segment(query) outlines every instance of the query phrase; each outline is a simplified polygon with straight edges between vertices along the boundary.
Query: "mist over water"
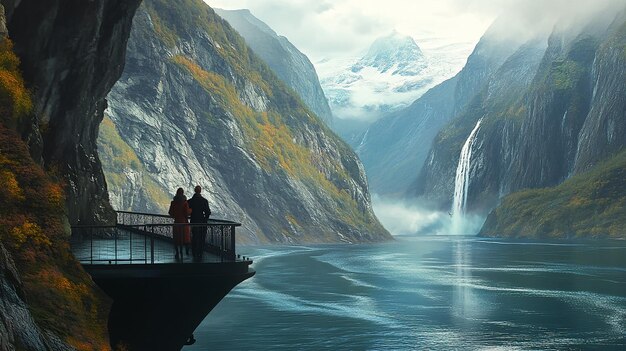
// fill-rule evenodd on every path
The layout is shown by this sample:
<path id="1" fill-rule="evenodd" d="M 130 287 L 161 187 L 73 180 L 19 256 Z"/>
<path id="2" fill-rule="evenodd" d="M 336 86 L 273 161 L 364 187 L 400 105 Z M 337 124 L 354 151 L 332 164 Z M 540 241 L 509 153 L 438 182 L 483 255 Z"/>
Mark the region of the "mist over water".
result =
<path id="1" fill-rule="evenodd" d="M 480 230 L 485 220 L 483 216 L 470 213 L 466 213 L 464 216 L 454 217 L 451 212 L 439 211 L 433 210 L 429 204 L 422 203 L 418 200 L 407 200 L 383 197 L 375 194 L 372 197 L 373 208 L 376 215 L 385 228 L 394 236 L 427 235 L 476 235 Z"/>

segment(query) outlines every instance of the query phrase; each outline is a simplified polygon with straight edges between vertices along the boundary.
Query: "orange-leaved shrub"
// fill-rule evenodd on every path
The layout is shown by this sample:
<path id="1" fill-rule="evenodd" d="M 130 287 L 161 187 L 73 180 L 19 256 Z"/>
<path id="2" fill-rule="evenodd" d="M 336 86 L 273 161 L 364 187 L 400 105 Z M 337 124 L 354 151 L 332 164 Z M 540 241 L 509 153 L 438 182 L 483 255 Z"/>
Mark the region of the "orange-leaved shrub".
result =
<path id="1" fill-rule="evenodd" d="M 19 61 L 12 51 L 12 45 L 8 39 L 0 40 L 0 190 L 0 241 L 14 259 L 22 283 L 19 288 L 37 324 L 42 328 L 51 331 L 78 350 L 109 350 L 107 323 L 109 300 L 96 286 L 70 252 L 69 241 L 69 229 L 65 214 L 64 188 L 32 160 L 27 147 L 16 131 L 22 118 L 32 111 L 31 99 L 18 70 Z"/>
<path id="2" fill-rule="evenodd" d="M 32 103 L 29 92 L 26 88 L 22 77 L 19 70 L 19 58 L 12 52 L 12 43 L 8 38 L 0 39 L 0 115 L 6 126 L 14 127 L 19 124 L 21 120 L 31 112 L 32 108 Z"/>

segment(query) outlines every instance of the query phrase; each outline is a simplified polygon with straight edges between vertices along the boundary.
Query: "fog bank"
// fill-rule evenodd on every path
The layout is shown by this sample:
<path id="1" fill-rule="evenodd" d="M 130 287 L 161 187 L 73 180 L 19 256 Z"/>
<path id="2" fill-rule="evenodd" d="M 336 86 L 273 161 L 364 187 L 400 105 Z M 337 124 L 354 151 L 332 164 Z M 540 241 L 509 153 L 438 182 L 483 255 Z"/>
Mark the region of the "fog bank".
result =
<path id="1" fill-rule="evenodd" d="M 459 223 L 453 223 L 453 219 L 449 212 L 436 211 L 432 210 L 428 205 L 415 201 L 385 198 L 374 194 L 372 197 L 373 208 L 376 215 L 385 228 L 394 236 L 425 235 L 476 235 L 480 230 L 484 222 L 485 218 L 481 216 L 470 214 L 461 219 Z"/>

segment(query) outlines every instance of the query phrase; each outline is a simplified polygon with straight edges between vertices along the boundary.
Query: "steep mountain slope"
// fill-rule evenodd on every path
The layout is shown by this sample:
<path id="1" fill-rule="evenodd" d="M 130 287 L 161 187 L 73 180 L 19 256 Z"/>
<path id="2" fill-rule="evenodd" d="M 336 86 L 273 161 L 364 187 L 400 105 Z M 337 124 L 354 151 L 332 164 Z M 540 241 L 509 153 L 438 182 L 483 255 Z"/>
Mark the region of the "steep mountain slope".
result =
<path id="1" fill-rule="evenodd" d="M 415 181 L 423 166 L 435 136 L 448 121 L 465 108 L 471 98 L 475 96 L 488 79 L 519 46 L 519 42 L 513 39 L 501 37 L 500 33 L 506 22 L 502 20 L 493 24 L 481 39 L 462 70 L 454 77 L 434 87 L 408 107 L 394 113 L 375 122 L 361 136 L 355 147 L 366 169 L 372 192 L 384 195 L 404 196 L 409 192 L 414 192 Z"/>
<path id="2" fill-rule="evenodd" d="M 525 110 L 517 104 L 522 99 L 538 68 L 545 50 L 545 40 L 535 40 L 523 45 L 480 85 L 473 86 L 478 91 L 463 110 L 447 125 L 442 129 L 435 139 L 427 161 L 416 183 L 417 193 L 445 209 L 450 209 L 455 183 L 455 177 L 461 148 L 479 120 L 482 120 L 482 125 L 477 134 L 477 140 L 470 171 L 470 188 L 471 204 L 476 208 L 489 205 L 500 193 L 500 179 L 510 179 L 510 168 L 500 164 L 507 162 L 514 156 L 510 151 L 511 145 L 516 142 L 520 132 L 520 116 Z M 503 138 L 494 137 L 493 133 Z M 480 179 L 480 186 L 476 183 Z"/>
<path id="3" fill-rule="evenodd" d="M 438 135 L 422 178 L 422 195 L 438 201 L 444 209 L 449 206 L 453 194 L 455 173 L 461 147 L 478 121 L 482 123 L 476 134 L 469 174 L 468 206 L 470 211 L 486 214 L 495 207 L 504 195 L 526 188 L 538 188 L 557 185 L 572 176 L 591 169 L 599 162 L 614 155 L 624 147 L 624 139 L 618 134 L 624 132 L 624 113 L 626 107 L 622 93 L 624 88 L 624 28 L 625 18 L 613 9 L 587 17 L 585 22 L 562 21 L 552 33 L 543 57 L 534 66 L 529 58 L 537 55 L 515 55 L 504 65 L 467 109 Z M 549 197 L 535 195 L 545 193 L 538 191 L 510 197 L 505 200 L 505 207 L 492 216 L 483 232 L 493 235 L 494 228 L 502 229 L 511 223 L 552 221 L 546 204 L 538 205 L 542 201 L 547 201 Z M 567 186 L 544 192 L 556 196 L 554 204 L 560 203 L 571 194 L 572 183 L 584 189 L 595 187 L 584 183 L 598 181 L 614 185 L 613 179 L 589 175 L 572 182 Z M 545 218 L 531 216 L 532 211 L 517 212 L 513 209 L 523 207 L 530 203 L 537 204 L 537 208 L 546 208 Z M 582 235 L 584 227 L 588 234 L 596 232 L 587 223 L 578 227 L 569 234 Z M 610 211 L 598 203 L 605 200 L 601 197 L 588 196 L 598 211 Z M 597 212 L 598 229 L 613 233 L 601 218 L 604 214 Z M 541 234 L 550 233 L 549 227 L 534 227 Z M 564 234 L 558 230 L 555 225 L 553 235 Z"/>
<path id="4" fill-rule="evenodd" d="M 260 58 L 264 60 L 277 76 L 297 93 L 309 108 L 329 126 L 333 125 L 333 117 L 325 95 L 320 85 L 318 76 L 313 65 L 305 54 L 301 53 L 285 36 L 280 36 L 266 24 L 251 14 L 249 10 L 229 10 L 215 9 L 216 13 L 227 21 L 245 39 L 247 44 Z"/>
<path id="5" fill-rule="evenodd" d="M 12 12 L 8 27 L 17 53 L 20 57 L 25 80 L 33 87 L 35 112 L 41 117 L 26 133 L 30 148 L 37 160 L 41 160 L 47 169 L 55 171 L 66 182 L 68 216 L 71 223 L 112 223 L 116 217 L 109 204 L 106 186 L 96 148 L 97 130 L 106 106 L 105 97 L 122 72 L 124 64 L 125 44 L 129 34 L 133 15 L 141 0 L 117 1 L 103 0 L 78 3 L 68 0 L 56 0 L 47 2 L 45 7 L 36 0 L 15 1 L 17 6 Z M 64 24 L 70 17 L 72 24 Z"/>
<path id="6" fill-rule="evenodd" d="M 383 195 L 389 195 L 404 196 L 421 169 L 432 141 L 443 125 L 451 118 L 454 107 L 450 102 L 454 100 L 454 93 L 457 83 L 457 76 L 430 90 L 407 108 L 392 114 L 373 123 L 360 138 L 356 151 L 365 167 L 372 193 Z"/>
<path id="7" fill-rule="evenodd" d="M 575 124 L 577 128 L 558 139 L 565 153 L 561 154 L 567 173 L 576 175 L 562 184 L 552 188 L 522 191 L 506 197 L 501 205 L 490 214 L 481 232 L 482 235 L 530 236 L 604 236 L 623 237 L 625 203 L 623 187 L 625 162 L 624 152 L 626 129 L 626 101 L 625 97 L 626 81 L 626 18 L 622 15 L 614 23 L 586 66 L 582 66 L 579 61 L 564 61 L 572 68 L 553 82 L 576 88 L 575 82 L 586 75 L 585 86 L 576 89 L 573 95 L 577 104 L 569 104 L 561 119 L 554 115 L 549 117 L 567 125 L 567 115 L 580 116 Z"/>
<path id="8" fill-rule="evenodd" d="M 389 235 L 378 222 L 372 211 L 364 171 L 356 155 L 315 116 L 302 103 L 246 45 L 242 37 L 200 0 L 178 1 L 146 0 L 138 12 L 129 41 L 126 70 L 109 95 L 109 115 L 122 139 L 135 153 L 141 165 L 124 165 L 126 178 L 118 189 L 110 188 L 113 200 L 137 195 L 138 201 L 128 199 L 114 205 L 132 204 L 133 210 L 144 210 L 143 201 L 148 193 L 131 174 L 142 168 L 163 193 L 173 193 L 178 186 L 191 190 L 196 183 L 203 185 L 216 216 L 242 221 L 246 230 L 238 238 L 245 241 L 278 242 L 374 241 L 388 239 Z M 101 151 L 113 142 L 101 134 Z M 151 196 L 154 206 L 164 208 L 168 205 Z M 105 171 L 120 173 L 113 164 L 105 164 Z"/>
<path id="9" fill-rule="evenodd" d="M 591 80 L 594 84 L 591 93 L 591 104 L 588 115 L 583 124 L 579 135 L 574 167 L 574 172 L 581 172 L 589 169 L 602 160 L 622 150 L 626 145 L 626 90 L 626 15 L 621 15 L 612 26 L 615 30 L 609 38 L 602 43 L 597 52 L 593 66 Z"/>

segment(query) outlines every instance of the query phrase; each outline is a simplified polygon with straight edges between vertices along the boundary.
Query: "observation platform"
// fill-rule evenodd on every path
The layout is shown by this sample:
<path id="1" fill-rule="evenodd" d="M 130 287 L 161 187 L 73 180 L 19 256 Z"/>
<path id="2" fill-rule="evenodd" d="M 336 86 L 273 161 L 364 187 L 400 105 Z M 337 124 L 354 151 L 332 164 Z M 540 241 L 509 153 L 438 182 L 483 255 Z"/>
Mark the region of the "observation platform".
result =
<path id="1" fill-rule="evenodd" d="M 254 275 L 255 271 L 250 268 L 253 260 L 237 255 L 235 249 L 235 232 L 240 223 L 222 220 L 210 220 L 205 224 L 174 224 L 171 217 L 163 215 L 119 211 L 115 225 L 105 226 L 72 226 L 71 250 L 76 258 L 93 279 L 113 300 L 109 318 L 109 332 L 113 349 L 123 345 L 133 350 L 180 350 L 196 328 L 206 316 L 233 287 Z M 176 227 L 187 226 L 192 230 L 206 233 L 202 247 L 203 251 L 201 259 L 194 259 L 191 253 L 176 260 L 172 233 Z"/>

